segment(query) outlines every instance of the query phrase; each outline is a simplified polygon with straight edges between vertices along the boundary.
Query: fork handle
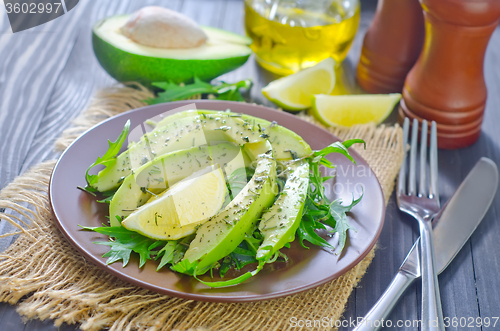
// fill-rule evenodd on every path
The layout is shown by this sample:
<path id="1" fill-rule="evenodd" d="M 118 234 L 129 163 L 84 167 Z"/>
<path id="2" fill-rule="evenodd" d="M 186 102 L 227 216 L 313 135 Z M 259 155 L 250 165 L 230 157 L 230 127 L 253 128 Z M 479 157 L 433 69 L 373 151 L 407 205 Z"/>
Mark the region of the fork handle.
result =
<path id="1" fill-rule="evenodd" d="M 445 331 L 441 304 L 439 287 L 435 264 L 435 256 L 434 252 L 431 221 L 420 219 L 419 224 L 421 239 L 420 243 L 421 247 L 421 255 L 422 287 L 422 331 Z"/>

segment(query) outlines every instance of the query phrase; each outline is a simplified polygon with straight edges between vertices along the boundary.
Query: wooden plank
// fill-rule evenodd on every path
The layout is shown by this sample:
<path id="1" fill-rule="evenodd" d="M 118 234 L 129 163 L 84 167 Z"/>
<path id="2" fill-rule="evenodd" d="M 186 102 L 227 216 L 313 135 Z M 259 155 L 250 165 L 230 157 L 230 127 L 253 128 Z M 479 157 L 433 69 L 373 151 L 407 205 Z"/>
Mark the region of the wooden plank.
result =
<path id="1" fill-rule="evenodd" d="M 24 330 L 24 323 L 19 314 L 15 310 L 16 306 L 11 306 L 6 303 L 0 303 L 0 311 L 4 310 L 0 317 L 0 329 L 3 330 L 17 331 Z"/>
<path id="2" fill-rule="evenodd" d="M 31 140 L 24 143 L 25 156 L 13 163 L 12 176 L 16 176 L 22 163 L 22 170 L 48 157 L 52 157 L 51 148 L 53 141 L 65 126 L 60 124 L 75 116 L 83 108 L 95 89 L 108 85 L 114 81 L 99 67 L 92 53 L 88 32 L 93 21 L 90 17 L 101 18 L 113 13 L 125 13 L 143 6 L 144 2 L 134 3 L 129 6 L 117 5 L 117 1 L 108 1 L 93 8 L 78 30 L 78 40 L 71 52 L 66 66 L 62 65 L 58 79 L 52 82 L 53 92 L 46 101 L 47 107 L 41 107 L 44 113 L 35 119 L 40 125 L 27 126 L 27 130 L 35 128 Z M 492 252 L 499 247 L 500 225 L 497 220 L 499 215 L 500 198 L 497 194 L 495 206 L 487 215 L 470 242 L 440 278 L 444 311 L 446 316 L 459 318 L 472 316 L 491 317 L 498 315 L 500 293 L 499 289 L 500 257 Z M 384 290 L 399 266 L 417 235 L 416 225 L 412 219 L 402 219 L 392 196 L 387 212 L 387 218 L 379 244 L 380 249 L 359 287 L 349 301 L 344 317 L 355 317 L 364 315 Z M 485 68 L 487 84 L 490 92 L 482 136 L 476 146 L 458 151 L 440 151 L 441 191 L 444 198 L 449 197 L 479 157 L 486 154 L 500 164 L 499 134 L 497 128 L 500 119 L 497 110 L 500 100 L 496 91 L 500 90 L 500 46 L 498 28 L 487 52 Z M 203 24 L 217 26 L 243 34 L 242 18 L 234 13 L 243 13 L 243 3 L 239 1 L 186 1 L 162 1 L 161 5 L 174 5 L 176 9 L 203 20 Z M 222 77 L 230 82 L 250 77 L 254 79 L 255 86 L 252 91 L 252 100 L 270 105 L 260 93 L 260 89 L 273 77 L 260 69 L 251 58 L 243 67 Z M 395 309 L 391 319 L 414 319 L 420 316 L 420 285 L 413 285 Z M 373 2 L 364 2 L 360 30 L 346 62 L 351 70 L 356 66 L 362 32 L 366 27 L 373 12 Z M 19 61 L 18 57 L 24 53 L 20 44 L 12 43 L 7 30 L 0 35 L 0 55 L 3 45 L 10 45 L 8 59 Z M 15 307 L 0 303 L 0 325 L 5 326 L 20 320 L 14 312 Z M 28 325 L 45 330 L 56 330 L 48 321 Z M 1 67 L 0 83 L 11 74 Z M 0 20 L 0 31 L 5 31 L 5 20 Z M 211 8 L 217 8 L 215 15 L 209 15 Z M 3 160 L 0 172 L 7 166 Z M 403 328 L 400 330 L 416 330 L 416 328 Z M 0 86 L 0 95 L 6 95 Z M 10 327 L 14 331 L 20 328 Z M 33 330 L 26 325 L 26 330 Z M 157 1 L 147 1 L 152 4 Z"/>
<path id="3" fill-rule="evenodd" d="M 64 67 L 76 41 L 78 26 L 90 1 L 86 0 L 69 14 L 35 28 L 14 34 L 10 31 L 4 32 L 0 38 L 0 51 L 1 57 L 6 60 L 0 63 L 0 93 L 3 96 L 0 101 L 0 141 L 6 142 L 0 145 L 0 155 L 2 155 L 2 166 L 0 170 L 0 189 L 18 175 L 25 160 L 38 128 L 44 116 L 49 99 L 58 77 Z M 6 222 L 0 222 L 0 233 L 12 232 L 14 228 Z M 5 249 L 13 238 L 7 237 L 0 240 L 0 250 Z"/>
<path id="4" fill-rule="evenodd" d="M 71 57 L 66 65 L 66 60 L 62 63 L 61 76 L 54 75 L 55 83 L 45 87 L 44 92 L 48 101 L 38 106 L 47 106 L 41 111 L 34 108 L 33 112 L 41 112 L 42 118 L 38 121 L 39 127 L 32 130 L 33 136 L 32 142 L 28 152 L 22 156 L 22 171 L 43 160 L 55 156 L 53 149 L 53 143 L 65 127 L 69 125 L 68 120 L 76 116 L 79 111 L 84 108 L 93 91 L 93 87 L 82 83 L 86 79 L 90 80 L 105 76 L 111 84 L 111 79 L 104 74 L 98 75 L 91 75 L 87 73 L 96 71 L 98 64 L 93 56 L 90 42 L 88 25 L 83 29 L 75 28 L 73 45 L 78 38 L 77 46 L 71 48 L 67 55 Z M 1 302 L 0 307 L 0 326 L 12 325 L 11 330 L 75 330 L 75 326 L 63 326 L 59 328 L 54 327 L 52 321 L 32 321 L 25 326 L 20 317 L 15 311 L 16 307 Z M 84 8 L 89 2 L 81 4 L 72 11 L 73 19 L 82 23 L 90 24 L 86 16 L 97 16 L 103 14 L 98 8 Z M 116 1 L 115 6 L 109 9 L 104 14 L 110 14 L 117 10 Z M 85 19 L 81 19 L 77 12 L 86 10 Z M 14 174 L 19 173 L 20 169 L 16 167 L 11 167 Z M 81 70 L 93 67 L 88 63 L 93 63 L 94 67 L 92 71 Z M 3 160 L 2 170 L 8 165 Z M 22 110 L 29 114 L 30 109 Z M 50 56 L 57 57 L 57 52 Z M 57 39 L 57 34 L 51 37 Z M 0 95 L 4 95 L 0 89 Z M 23 96 L 28 94 L 22 92 Z"/>
<path id="5" fill-rule="evenodd" d="M 31 147 L 23 164 L 22 172 L 46 159 L 58 157 L 59 153 L 53 151 L 54 142 L 64 129 L 71 125 L 70 121 L 78 115 L 88 104 L 96 90 L 109 86 L 117 82 L 103 70 L 95 57 L 92 46 L 91 40 L 88 36 L 93 24 L 100 19 L 120 13 L 130 13 L 146 5 L 151 5 L 158 2 L 150 0 L 139 3 L 135 2 L 114 0 L 94 5 L 79 28 L 78 39 L 56 84 L 47 106 L 46 112 L 36 133 Z M 182 5 L 182 0 L 166 1 L 160 5 L 179 11 Z"/>
<path id="6" fill-rule="evenodd" d="M 69 56 L 68 61 L 55 84 L 54 89 L 47 103 L 46 110 L 34 137 L 32 145 L 23 162 L 21 172 L 34 165 L 48 158 L 57 156 L 52 147 L 55 140 L 66 127 L 70 125 L 70 120 L 78 115 L 85 107 L 96 90 L 115 83 L 113 79 L 101 68 L 94 55 L 89 34 L 94 23 L 100 19 L 113 15 L 132 12 L 146 5 L 157 4 L 157 1 L 149 0 L 140 3 L 114 0 L 97 5 L 92 4 L 85 15 L 86 18 L 81 20 L 76 32 L 75 39 L 77 41 Z M 177 10 L 182 6 L 182 0 L 164 1 L 163 6 Z M 89 0 L 85 3 L 90 4 Z"/>
<path id="7" fill-rule="evenodd" d="M 473 263 L 470 248 L 466 246 L 456 259 L 440 277 L 440 281 L 444 315 L 450 317 L 468 317 L 475 318 L 479 316 L 475 293 Z M 383 256 L 388 253 L 384 250 L 378 253 L 361 283 L 361 288 L 356 291 L 356 313 L 359 317 L 367 312 L 385 289 L 389 281 L 400 266 L 387 260 Z M 451 196 L 470 169 L 480 156 L 466 149 L 458 151 L 440 151 L 440 185 L 442 201 L 446 201 Z M 409 289 L 396 308 L 390 318 L 393 322 L 399 319 L 406 320 L 420 319 L 420 300 L 421 296 L 420 285 L 418 283 Z M 395 230 L 391 224 L 390 231 L 386 231 L 388 219 L 379 241 L 381 247 L 388 245 L 387 252 L 396 252 L 401 246 L 402 236 L 408 236 L 408 230 Z M 402 215 L 388 205 L 387 216 L 395 218 L 393 222 L 401 222 Z M 349 56 L 352 60 L 352 55 L 360 45 L 355 44 L 359 41 L 357 37 Z M 368 22 L 362 11 L 361 31 Z M 418 229 L 415 222 L 413 227 L 413 234 L 416 238 Z M 374 293 L 368 294 L 363 292 L 365 286 Z M 417 330 L 416 326 L 402 329 L 400 330 Z M 449 330 L 460 330 L 460 326 L 447 328 Z M 392 272 L 386 273 L 387 268 L 393 268 Z M 408 250 L 406 246 L 403 251 L 405 256 Z M 379 286 L 380 282 L 384 282 L 384 286 Z M 409 218 L 407 222 L 414 222 Z M 499 72 L 493 76 L 498 77 Z M 352 61 L 355 65 L 358 61 Z M 361 310 L 362 305 L 366 307 Z"/>
<path id="8" fill-rule="evenodd" d="M 493 205 L 483 221 L 478 227 L 471 239 L 472 253 L 474 265 L 475 284 L 478 297 L 478 302 L 481 319 L 500 317 L 500 277 L 500 256 L 498 252 L 500 248 L 499 240 L 500 236 L 500 194 L 497 192 Z M 500 132 L 498 128 L 500 121 L 500 97 L 499 93 L 500 89 L 500 27 L 496 28 L 488 47 L 485 60 L 485 77 L 488 89 L 488 97 L 483 126 L 483 132 L 478 143 L 470 148 L 476 155 L 475 159 L 481 156 L 486 156 L 492 159 L 500 166 Z M 500 319 L 497 319 L 496 326 L 484 327 L 481 330 L 495 330 L 500 329 Z"/>
<path id="9" fill-rule="evenodd" d="M 125 1 L 107 1 L 99 4 L 95 4 L 88 8 L 87 12 L 78 29 L 77 41 L 53 89 L 43 118 L 38 129 L 35 134 L 33 141 L 22 168 L 22 172 L 34 165 L 44 160 L 57 157 L 59 153 L 54 152 L 53 147 L 54 142 L 64 129 L 71 125 L 71 119 L 75 118 L 88 104 L 89 100 L 97 89 L 114 84 L 114 80 L 101 68 L 94 55 L 91 41 L 89 37 L 92 26 L 98 20 L 115 14 L 128 12 L 129 3 Z"/>
<path id="10" fill-rule="evenodd" d="M 31 320 L 24 325 L 24 331 L 56 331 L 54 330 L 61 331 L 69 331 L 78 330 L 77 326 L 64 324 L 59 327 L 55 327 L 52 320 L 48 319 L 43 321 L 37 320 Z"/>
<path id="11" fill-rule="evenodd" d="M 180 12 L 191 18 L 199 24 L 204 25 L 216 27 L 220 27 L 221 23 L 225 19 L 224 12 L 226 1 L 220 0 L 184 0 L 184 2 Z"/>
<path id="12" fill-rule="evenodd" d="M 3 33 L 0 39 L 0 52 L 3 60 L 0 64 L 1 77 L 0 94 L 4 96 L 0 102 L 0 141 L 16 143 L 4 143 L 0 145 L 0 154 L 3 160 L 0 172 L 0 188 L 3 187 L 17 175 L 43 116 L 50 94 L 59 75 L 64 66 L 76 40 L 75 29 L 78 25 L 85 5 L 81 4 L 71 15 L 65 15 L 53 21 L 26 31 L 13 34 L 9 32 Z"/>
<path id="13" fill-rule="evenodd" d="M 75 38 L 76 42 L 50 96 L 44 115 L 34 136 L 33 141 L 22 165 L 21 173 L 30 167 L 44 160 L 56 157 L 60 154 L 53 151 L 53 143 L 65 128 L 70 125 L 69 121 L 80 113 L 86 106 L 96 90 L 116 83 L 100 66 L 95 57 L 92 49 L 91 40 L 89 36 L 92 25 L 99 19 L 116 14 L 131 12 L 143 6 L 145 2 L 139 3 L 114 0 L 103 2 L 93 2 L 86 10 L 85 19 L 82 19 Z M 59 328 L 53 327 L 53 321 L 33 321 L 27 324 L 24 329 L 30 331 L 41 330 L 48 331 L 58 330 L 62 331 L 71 330 L 77 330 L 76 326 L 64 325 Z M 0 324 L 22 322 L 19 316 L 15 311 L 16 307 L 0 302 Z M 183 1 L 166 1 L 165 6 L 177 10 L 181 7 Z M 23 330 L 23 324 L 17 324 L 12 330 Z M 156 3 L 150 0 L 148 4 Z"/>

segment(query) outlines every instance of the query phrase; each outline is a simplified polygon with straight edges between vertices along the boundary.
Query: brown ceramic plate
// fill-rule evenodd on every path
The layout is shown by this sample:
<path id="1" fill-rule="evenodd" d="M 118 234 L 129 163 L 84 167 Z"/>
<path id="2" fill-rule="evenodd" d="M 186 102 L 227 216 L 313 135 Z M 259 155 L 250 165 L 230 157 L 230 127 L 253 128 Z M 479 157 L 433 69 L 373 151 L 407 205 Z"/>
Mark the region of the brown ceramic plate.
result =
<path id="1" fill-rule="evenodd" d="M 130 111 L 111 118 L 90 129 L 74 142 L 63 154 L 56 165 L 50 183 L 50 200 L 59 227 L 66 237 L 81 253 L 85 259 L 114 275 L 135 285 L 172 296 L 203 301 L 228 302 L 256 301 L 286 296 L 313 288 L 339 277 L 361 261 L 375 244 L 382 229 L 385 209 L 383 194 L 377 178 L 364 160 L 356 152 L 350 151 L 357 162 L 356 167 L 341 155 L 332 155 L 329 159 L 338 165 L 335 185 L 328 188 L 328 193 L 335 198 L 341 198 L 346 202 L 351 202 L 353 190 L 357 197 L 362 187 L 364 196 L 360 203 L 354 207 L 349 216 L 357 232 L 349 231 L 346 247 L 340 256 L 318 248 L 304 249 L 294 241 L 290 249 L 283 249 L 290 258 L 288 263 L 281 262 L 269 265 L 255 277 L 243 284 L 229 288 L 211 289 L 200 283 L 191 277 L 177 274 L 165 268 L 160 272 L 155 271 L 157 263 L 149 261 L 142 270 L 138 268 L 137 260 L 132 259 L 124 269 L 120 261 L 108 266 L 102 255 L 109 250 L 107 246 L 93 244 L 94 241 L 107 240 L 105 236 L 92 232 L 81 230 L 77 225 L 100 226 L 106 222 L 107 206 L 96 202 L 94 197 L 76 188 L 86 184 L 84 176 L 87 167 L 106 151 L 108 139 L 114 141 L 121 131 L 126 121 L 130 119 L 132 128 L 152 117 L 188 104 L 194 101 L 182 101 L 150 106 Z M 198 109 L 223 110 L 228 109 L 275 121 L 299 134 L 315 149 L 320 149 L 337 140 L 331 133 L 304 121 L 290 114 L 251 104 L 232 102 L 200 100 L 195 102 Z M 330 241 L 336 241 L 334 236 Z"/>

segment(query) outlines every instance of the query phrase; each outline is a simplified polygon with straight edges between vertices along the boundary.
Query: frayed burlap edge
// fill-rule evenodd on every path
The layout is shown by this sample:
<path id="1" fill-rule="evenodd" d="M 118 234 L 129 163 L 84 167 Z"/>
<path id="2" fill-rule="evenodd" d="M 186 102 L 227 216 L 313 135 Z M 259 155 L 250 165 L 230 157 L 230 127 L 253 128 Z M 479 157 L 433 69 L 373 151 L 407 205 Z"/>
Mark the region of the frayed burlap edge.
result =
<path id="1" fill-rule="evenodd" d="M 5 207 L 6 213 L 0 213 L 0 221 L 8 222 L 16 226 L 19 237 L 0 257 L 0 301 L 18 305 L 17 311 L 27 319 L 52 319 L 57 327 L 63 323 L 79 324 L 82 330 L 97 330 L 108 328 L 113 331 L 121 330 L 291 330 L 290 318 L 304 319 L 340 318 L 350 294 L 365 272 L 374 255 L 374 250 L 360 263 L 344 275 L 329 283 L 306 292 L 283 298 L 256 303 L 212 303 L 191 301 L 158 294 L 128 284 L 88 263 L 65 239 L 55 225 L 47 195 L 48 182 L 56 160 L 51 160 L 35 166 L 0 191 L 0 209 Z M 403 156 L 401 128 L 369 125 L 346 129 L 329 129 L 343 140 L 354 137 L 364 139 L 367 143 L 366 151 L 357 147 L 358 152 L 366 159 L 379 179 L 387 201 Z M 56 149 L 63 150 L 82 133 L 95 124 L 118 113 L 143 106 L 143 100 L 152 96 L 151 92 L 138 85 L 132 87 L 116 86 L 98 92 L 90 106 L 56 142 Z M 302 118 L 314 123 L 313 118 L 302 113 Z"/>

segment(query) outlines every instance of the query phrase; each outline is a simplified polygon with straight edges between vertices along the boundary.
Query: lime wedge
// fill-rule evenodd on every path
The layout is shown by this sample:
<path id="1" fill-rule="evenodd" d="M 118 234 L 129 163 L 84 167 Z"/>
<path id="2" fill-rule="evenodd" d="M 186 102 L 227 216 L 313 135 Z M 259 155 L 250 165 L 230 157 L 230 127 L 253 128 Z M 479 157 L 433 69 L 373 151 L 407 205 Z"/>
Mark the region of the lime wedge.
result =
<path id="1" fill-rule="evenodd" d="M 379 124 L 387 118 L 402 96 L 398 93 L 392 94 L 382 94 L 374 95 L 370 94 L 362 95 L 314 95 L 312 99 L 312 111 L 314 116 L 325 125 L 336 127 L 349 127 L 356 124 L 363 124 L 372 122 Z"/>
<path id="2" fill-rule="evenodd" d="M 327 58 L 314 66 L 300 71 L 294 74 L 275 80 L 262 89 L 264 96 L 285 110 L 298 111 L 311 107 L 311 97 L 315 94 L 330 94 L 334 88 L 335 84 L 335 70 L 334 72 L 335 60 L 332 58 Z"/>
<path id="3" fill-rule="evenodd" d="M 121 223 L 125 228 L 135 231 L 153 239 L 164 240 L 175 240 L 194 233 L 199 226 L 208 220 L 220 210 L 224 201 L 226 192 L 226 186 L 223 174 L 219 167 L 209 167 L 196 173 L 177 183 L 167 190 L 160 194 L 152 197 L 147 203 L 136 210 Z"/>

